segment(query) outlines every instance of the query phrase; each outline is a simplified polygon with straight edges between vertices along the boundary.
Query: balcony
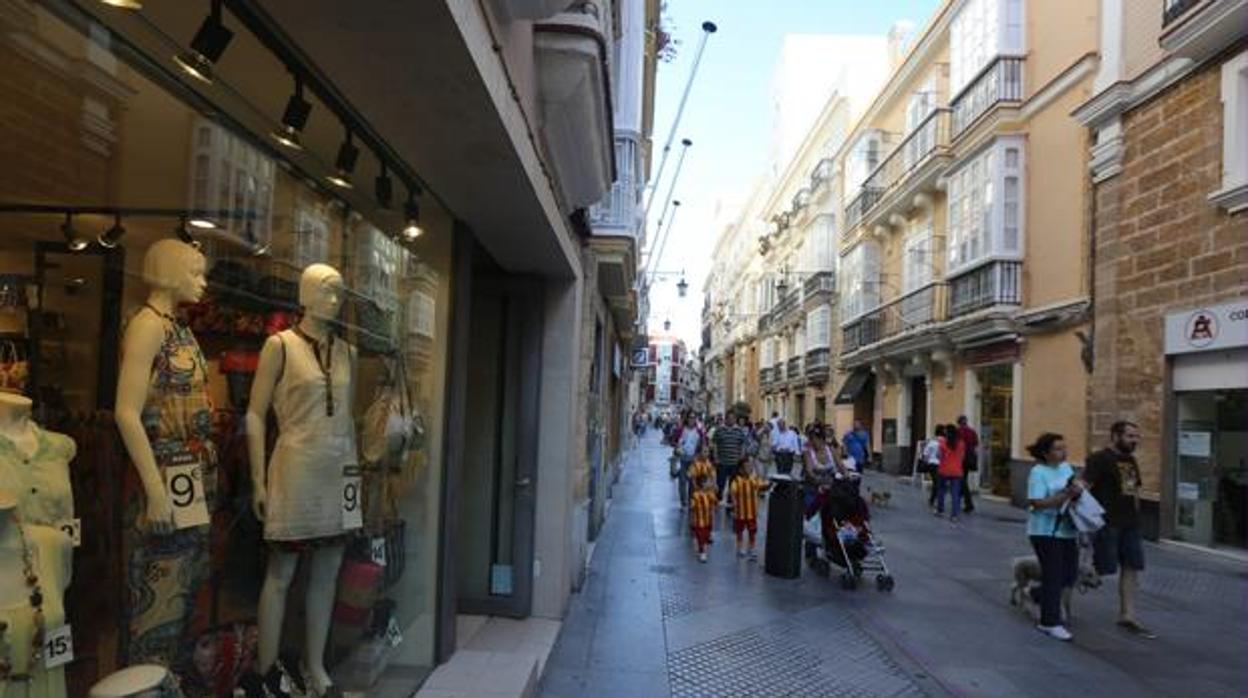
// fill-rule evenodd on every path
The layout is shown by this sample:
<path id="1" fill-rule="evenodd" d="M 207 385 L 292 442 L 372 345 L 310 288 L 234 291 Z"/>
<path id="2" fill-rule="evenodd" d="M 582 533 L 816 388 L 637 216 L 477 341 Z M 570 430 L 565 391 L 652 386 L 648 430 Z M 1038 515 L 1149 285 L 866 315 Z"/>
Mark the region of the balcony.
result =
<path id="1" fill-rule="evenodd" d="M 635 237 L 644 230 L 641 225 L 641 196 L 637 181 L 641 166 L 641 151 L 634 137 L 617 135 L 615 139 L 615 157 L 617 165 L 617 176 L 605 198 L 589 208 L 589 223 L 595 235 L 619 235 Z M 645 241 L 638 240 L 639 247 Z"/>
<path id="2" fill-rule="evenodd" d="M 948 319 L 948 309 L 946 285 L 942 283 L 933 283 L 886 303 L 843 329 L 844 345 L 842 351 L 848 353 L 905 334 L 920 330 L 925 327 Z"/>
<path id="3" fill-rule="evenodd" d="M 1020 103 L 1023 98 L 1023 75 L 1024 59 L 1020 57 L 998 56 L 986 66 L 972 82 L 951 102 L 952 116 L 952 137 L 956 138 L 974 123 L 991 108 L 1002 102 Z"/>
<path id="4" fill-rule="evenodd" d="M 949 282 L 950 290 L 950 318 L 956 318 L 989 307 L 1001 305 L 1016 306 L 1021 304 L 1021 274 L 1022 262 L 1001 260 L 992 262 L 952 278 Z"/>
<path id="5" fill-rule="evenodd" d="M 846 205 L 845 214 L 845 236 L 850 235 L 862 221 L 866 214 L 879 200 L 882 194 L 880 190 L 864 186 L 857 195 Z"/>
<path id="6" fill-rule="evenodd" d="M 1248 24 L 1248 0 L 1166 0 L 1163 6 L 1162 31 L 1159 41 L 1162 48 L 1175 57 L 1183 57 L 1199 62 L 1213 56 L 1242 38 L 1244 29 Z"/>
<path id="7" fill-rule="evenodd" d="M 803 377 L 803 361 L 802 356 L 794 356 L 788 359 L 787 364 L 786 376 L 789 383 L 792 385 L 800 384 Z"/>
<path id="8" fill-rule="evenodd" d="M 818 348 L 807 351 L 805 358 L 805 373 L 807 384 L 812 385 L 823 385 L 830 377 L 830 348 Z"/>
<path id="9" fill-rule="evenodd" d="M 802 304 L 802 289 L 798 288 L 794 288 L 783 296 L 773 309 L 771 313 L 773 320 L 773 327 L 785 326 L 790 320 L 797 316 Z"/>
<path id="10" fill-rule="evenodd" d="M 802 291 L 803 300 L 807 301 L 821 294 L 833 294 L 836 290 L 836 284 L 835 273 L 831 271 L 823 271 L 813 274 L 804 280 Z"/>
<path id="11" fill-rule="evenodd" d="M 771 369 L 767 367 L 762 367 L 759 371 L 759 381 L 760 389 L 764 391 L 769 391 L 771 386 Z"/>
<path id="12" fill-rule="evenodd" d="M 864 210 L 863 219 L 868 227 L 894 213 L 907 214 L 914 205 L 914 194 L 936 188 L 937 180 L 944 172 L 951 158 L 949 149 L 951 113 L 950 108 L 939 108 L 932 111 L 885 159 L 867 178 L 865 188 L 879 191 L 879 196 Z"/>

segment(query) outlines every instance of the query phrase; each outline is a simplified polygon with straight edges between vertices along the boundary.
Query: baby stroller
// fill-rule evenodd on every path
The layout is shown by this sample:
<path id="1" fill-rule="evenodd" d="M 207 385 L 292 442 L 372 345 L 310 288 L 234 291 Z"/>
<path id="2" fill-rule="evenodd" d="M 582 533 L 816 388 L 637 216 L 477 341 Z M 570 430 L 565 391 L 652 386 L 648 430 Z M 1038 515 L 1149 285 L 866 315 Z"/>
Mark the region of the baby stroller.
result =
<path id="1" fill-rule="evenodd" d="M 867 503 L 859 494 L 860 481 L 857 477 L 831 480 L 813 488 L 806 515 L 812 525 L 805 526 L 805 557 L 812 568 L 822 574 L 830 574 L 832 563 L 842 568 L 841 587 L 848 590 L 856 589 L 863 576 L 874 573 L 877 589 L 881 591 L 893 591 L 895 582 L 884 560 L 884 548 L 869 526 L 870 513 Z"/>

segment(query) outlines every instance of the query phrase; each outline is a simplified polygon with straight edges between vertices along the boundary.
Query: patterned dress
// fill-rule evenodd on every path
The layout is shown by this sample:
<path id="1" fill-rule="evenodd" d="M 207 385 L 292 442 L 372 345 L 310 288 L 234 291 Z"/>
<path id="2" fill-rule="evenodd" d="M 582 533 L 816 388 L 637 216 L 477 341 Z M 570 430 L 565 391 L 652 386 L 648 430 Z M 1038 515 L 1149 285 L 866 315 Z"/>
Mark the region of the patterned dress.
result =
<path id="1" fill-rule="evenodd" d="M 126 609 L 128 632 L 122 634 L 120 657 L 122 664 L 157 663 L 176 670 L 188 664 L 191 647 L 188 625 L 196 605 L 196 597 L 205 587 L 210 575 L 209 525 L 182 528 L 166 535 L 147 534 L 142 520 L 147 504 L 135 469 L 129 467 L 123 515 L 126 538 L 128 603 Z M 214 505 L 216 485 L 216 452 L 211 440 L 213 408 L 208 392 L 206 364 L 195 337 L 185 324 L 148 306 L 142 312 L 156 313 L 165 325 L 165 336 L 153 363 L 141 418 L 158 466 L 162 471 L 173 462 L 183 462 L 188 455 L 202 465 L 204 490 L 210 512 Z"/>

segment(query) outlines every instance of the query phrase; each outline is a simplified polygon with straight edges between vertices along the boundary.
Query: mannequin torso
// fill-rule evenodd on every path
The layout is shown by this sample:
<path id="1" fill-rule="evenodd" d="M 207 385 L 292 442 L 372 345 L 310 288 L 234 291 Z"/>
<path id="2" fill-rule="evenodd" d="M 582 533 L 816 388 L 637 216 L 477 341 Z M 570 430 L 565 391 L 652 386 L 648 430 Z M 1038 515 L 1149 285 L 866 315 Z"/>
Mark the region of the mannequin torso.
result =
<path id="1" fill-rule="evenodd" d="M 63 666 L 45 670 L 41 662 L 32 661 L 32 641 L 39 630 L 49 631 L 66 623 L 62 596 L 70 581 L 72 556 L 69 540 L 56 529 L 19 524 L 16 515 L 15 499 L 0 503 L 0 620 L 5 629 L 0 641 L 0 661 L 7 662 L 13 674 L 29 674 L 29 681 L 0 681 L 0 698 L 62 698 L 66 695 Z M 31 570 L 37 577 L 42 597 L 39 609 L 42 615 L 41 623 L 30 600 L 30 591 L 25 579 L 23 548 L 28 550 Z M 11 579 L 12 571 L 17 571 L 18 579 Z"/>
<path id="2" fill-rule="evenodd" d="M 71 438 L 42 429 L 30 419 L 30 400 L 21 396 L 0 393 L 0 486 L 16 494 L 22 519 L 25 523 L 57 527 L 73 518 L 73 498 L 68 466 L 76 454 L 76 446 Z"/>

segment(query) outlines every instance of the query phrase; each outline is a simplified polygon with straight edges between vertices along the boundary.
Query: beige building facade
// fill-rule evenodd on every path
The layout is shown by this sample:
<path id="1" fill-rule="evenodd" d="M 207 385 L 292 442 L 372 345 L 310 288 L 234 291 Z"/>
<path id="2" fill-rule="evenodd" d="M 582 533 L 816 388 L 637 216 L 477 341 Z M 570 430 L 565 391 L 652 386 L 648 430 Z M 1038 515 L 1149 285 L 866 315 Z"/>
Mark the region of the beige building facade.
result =
<path id="1" fill-rule="evenodd" d="M 1094 265 L 1092 352 L 1093 371 L 1088 393 L 1089 447 L 1098 447 L 1116 419 L 1138 422 L 1143 440 L 1138 453 L 1148 534 L 1206 545 L 1245 548 L 1245 402 L 1248 392 L 1247 306 L 1248 220 L 1248 3 L 1229 1 L 1102 1 L 1101 53 L 1095 93 L 1073 115 L 1089 128 L 1091 161 L 1087 177 L 1095 198 L 1089 229 Z"/>

